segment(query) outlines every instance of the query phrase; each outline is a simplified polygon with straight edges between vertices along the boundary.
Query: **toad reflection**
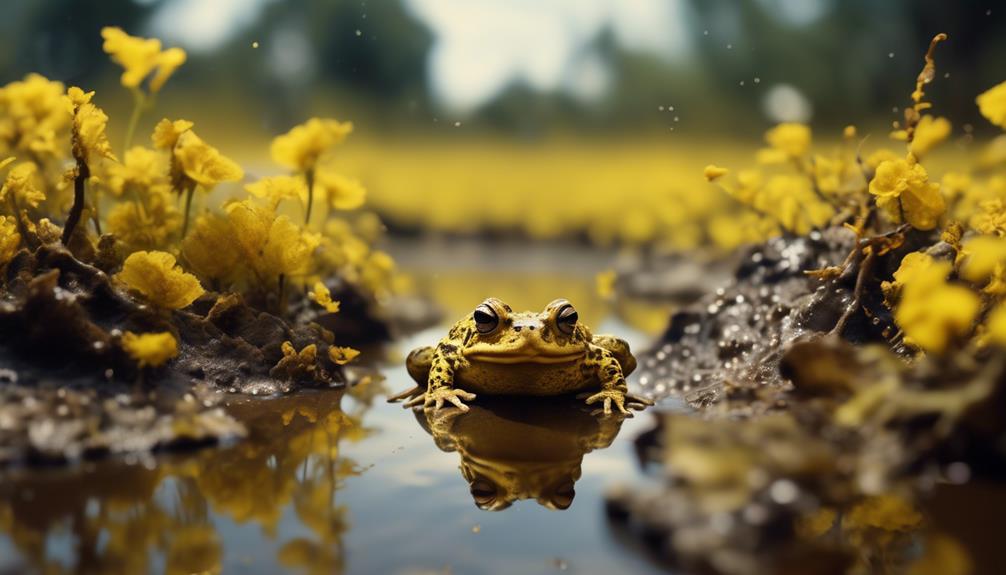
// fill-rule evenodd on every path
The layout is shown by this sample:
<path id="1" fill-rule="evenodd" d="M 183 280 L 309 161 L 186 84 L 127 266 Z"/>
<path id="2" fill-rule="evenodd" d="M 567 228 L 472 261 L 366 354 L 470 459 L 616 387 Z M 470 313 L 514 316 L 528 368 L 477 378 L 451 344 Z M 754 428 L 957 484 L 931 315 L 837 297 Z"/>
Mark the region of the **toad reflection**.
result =
<path id="1" fill-rule="evenodd" d="M 619 417 L 596 418 L 581 401 L 568 397 L 526 399 L 497 397 L 484 399 L 472 405 L 467 413 L 455 408 L 439 410 L 414 410 L 416 418 L 443 452 L 459 452 L 461 473 L 470 486 L 471 495 L 479 509 L 494 511 L 506 509 L 519 499 L 535 499 L 539 504 L 551 509 L 563 510 L 571 505 L 575 495 L 574 483 L 580 478 L 583 455 L 610 446 L 620 429 L 623 419 Z"/>

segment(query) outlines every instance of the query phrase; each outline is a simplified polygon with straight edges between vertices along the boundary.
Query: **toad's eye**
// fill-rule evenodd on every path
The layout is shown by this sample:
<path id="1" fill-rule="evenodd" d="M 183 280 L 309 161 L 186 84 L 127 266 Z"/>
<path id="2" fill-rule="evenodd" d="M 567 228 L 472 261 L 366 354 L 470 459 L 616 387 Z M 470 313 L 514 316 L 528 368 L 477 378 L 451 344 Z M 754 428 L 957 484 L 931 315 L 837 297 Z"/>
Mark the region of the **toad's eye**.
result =
<path id="1" fill-rule="evenodd" d="M 489 305 L 483 304 L 477 307 L 473 314 L 473 319 L 476 325 L 477 331 L 482 334 L 486 334 L 494 331 L 499 324 L 499 318 L 495 311 Z"/>
<path id="2" fill-rule="evenodd" d="M 556 323 L 559 330 L 568 335 L 572 333 L 578 320 L 578 314 L 571 304 L 565 304 L 559 311 L 556 316 Z"/>

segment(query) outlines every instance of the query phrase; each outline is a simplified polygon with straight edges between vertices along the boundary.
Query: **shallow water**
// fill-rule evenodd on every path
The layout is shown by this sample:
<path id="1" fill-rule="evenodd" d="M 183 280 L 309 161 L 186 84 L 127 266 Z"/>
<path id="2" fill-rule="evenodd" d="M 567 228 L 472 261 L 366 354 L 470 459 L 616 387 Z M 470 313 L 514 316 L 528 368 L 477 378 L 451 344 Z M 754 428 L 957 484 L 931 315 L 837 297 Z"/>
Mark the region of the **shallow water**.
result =
<path id="1" fill-rule="evenodd" d="M 558 573 L 657 572 L 657 568 L 622 544 L 606 525 L 603 502 L 604 488 L 620 480 L 640 480 L 631 440 L 650 423 L 647 413 L 616 425 L 601 425 L 574 401 L 488 403 L 452 421 L 422 422 L 411 412 L 385 402 L 384 395 L 413 385 L 400 360 L 391 360 L 375 378 L 351 391 L 316 391 L 280 398 L 234 398 L 227 408 L 249 426 L 251 438 L 233 445 L 181 453 L 90 462 L 70 468 L 12 472 L 0 484 L 0 573 L 85 571 L 90 572 L 223 572 L 274 573 L 280 571 L 371 573 Z M 539 309 L 556 297 L 569 297 L 595 331 L 621 334 L 637 349 L 647 337 L 613 318 L 594 292 L 594 275 L 608 265 L 607 258 L 576 250 L 488 250 L 478 247 L 427 246 L 422 249 L 402 245 L 395 251 L 399 261 L 412 263 L 417 282 L 435 294 L 448 323 L 491 294 L 519 309 Z M 446 331 L 440 325 L 396 343 L 387 355 L 400 359 L 415 345 L 432 343 Z M 504 507 L 514 496 L 524 497 L 499 512 L 478 507 Z M 462 464 L 475 486 L 474 493 L 462 472 Z"/>

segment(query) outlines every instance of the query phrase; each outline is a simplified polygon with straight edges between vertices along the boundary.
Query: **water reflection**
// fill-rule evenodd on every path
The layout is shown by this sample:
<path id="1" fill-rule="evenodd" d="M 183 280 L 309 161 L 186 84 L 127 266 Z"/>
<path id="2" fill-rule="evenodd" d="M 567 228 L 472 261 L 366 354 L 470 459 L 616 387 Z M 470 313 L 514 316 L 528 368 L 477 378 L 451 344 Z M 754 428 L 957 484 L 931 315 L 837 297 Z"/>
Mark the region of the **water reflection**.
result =
<path id="1" fill-rule="evenodd" d="M 531 499 L 548 509 L 565 510 L 571 505 L 575 496 L 575 484 L 581 475 L 581 466 L 585 453 L 610 446 L 620 430 L 623 419 L 618 417 L 595 417 L 583 402 L 572 397 L 536 398 L 480 398 L 466 413 L 454 408 L 435 410 L 415 410 L 416 419 L 431 436 L 439 449 L 460 454 L 460 469 L 476 505 L 483 510 L 499 511 L 510 507 L 516 500 Z"/>
<path id="2" fill-rule="evenodd" d="M 347 529 L 347 511 L 337 497 L 344 480 L 363 471 L 354 460 L 342 455 L 339 446 L 366 438 L 370 431 L 361 421 L 380 385 L 370 382 L 351 392 L 356 396 L 351 410 L 342 410 L 343 391 L 326 391 L 265 400 L 241 399 L 230 405 L 229 410 L 249 427 L 250 439 L 229 447 L 147 460 L 121 460 L 84 464 L 77 468 L 25 473 L 9 472 L 0 485 L 0 530 L 24 565 L 0 564 L 0 569 L 51 573 L 80 572 L 140 573 L 152 570 L 173 573 L 214 573 L 222 571 L 223 548 L 218 526 L 221 522 L 254 525 L 277 544 L 275 561 L 282 566 L 317 573 L 342 572 L 344 565 L 342 538 Z M 281 520 L 292 513 L 303 528 L 291 533 L 279 527 Z"/>

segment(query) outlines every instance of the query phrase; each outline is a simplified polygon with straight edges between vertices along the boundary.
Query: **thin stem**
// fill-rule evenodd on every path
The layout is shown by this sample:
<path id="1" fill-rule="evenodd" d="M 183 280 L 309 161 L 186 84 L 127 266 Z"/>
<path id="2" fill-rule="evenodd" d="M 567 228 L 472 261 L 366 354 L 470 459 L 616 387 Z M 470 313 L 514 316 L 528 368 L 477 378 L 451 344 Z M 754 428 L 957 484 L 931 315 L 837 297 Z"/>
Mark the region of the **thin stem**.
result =
<path id="1" fill-rule="evenodd" d="M 139 89 L 133 89 L 134 102 L 134 106 L 130 117 L 125 136 L 123 148 L 123 156 L 131 145 L 138 122 L 144 110 L 146 102 L 146 97 L 143 91 Z"/>
<path id="2" fill-rule="evenodd" d="M 64 227 L 61 239 L 62 245 L 68 245 L 72 237 L 73 233 L 81 218 L 85 202 L 85 183 L 90 175 L 90 171 L 86 161 L 81 157 L 77 157 L 77 173 L 74 179 L 74 195 L 73 202 Z"/>
<path id="3" fill-rule="evenodd" d="M 184 217 L 183 221 L 182 238 L 185 239 L 189 225 L 191 204 L 196 185 L 193 183 L 188 186 L 186 190 L 185 195 Z"/>
<path id="4" fill-rule="evenodd" d="M 102 230 L 100 222 L 99 205 L 100 197 L 99 199 L 98 194 L 92 194 L 95 195 L 94 202 L 92 206 L 92 213 L 91 218 L 95 228 L 96 234 L 100 237 L 102 234 Z"/>
<path id="5" fill-rule="evenodd" d="M 305 226 L 308 224 L 311 216 L 314 191 L 315 171 L 315 167 L 310 167 L 305 172 L 305 178 L 308 192 L 307 199 L 307 204 L 305 214 Z"/>

